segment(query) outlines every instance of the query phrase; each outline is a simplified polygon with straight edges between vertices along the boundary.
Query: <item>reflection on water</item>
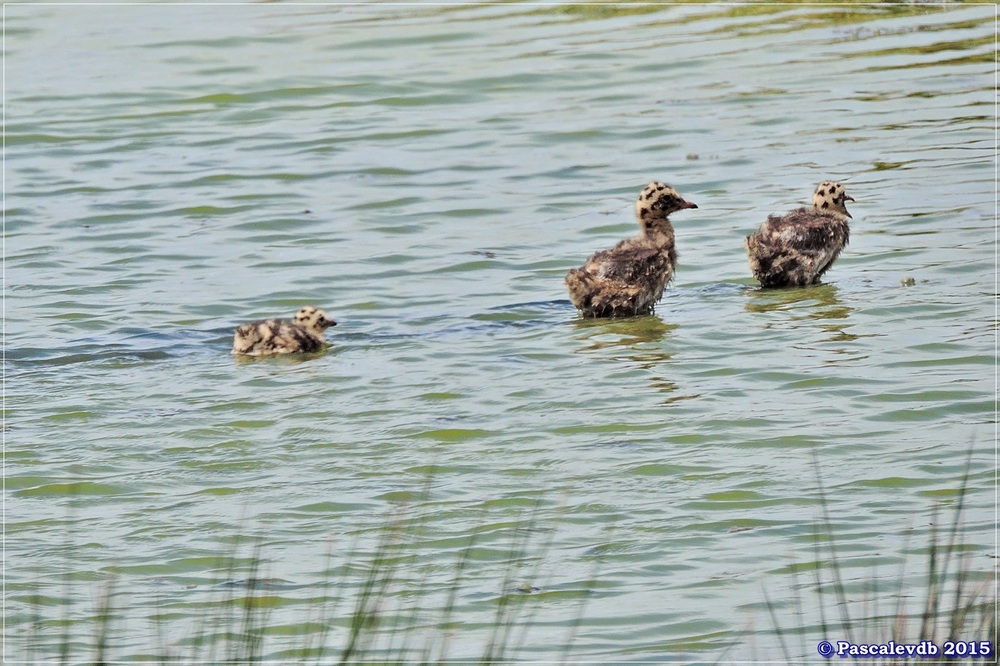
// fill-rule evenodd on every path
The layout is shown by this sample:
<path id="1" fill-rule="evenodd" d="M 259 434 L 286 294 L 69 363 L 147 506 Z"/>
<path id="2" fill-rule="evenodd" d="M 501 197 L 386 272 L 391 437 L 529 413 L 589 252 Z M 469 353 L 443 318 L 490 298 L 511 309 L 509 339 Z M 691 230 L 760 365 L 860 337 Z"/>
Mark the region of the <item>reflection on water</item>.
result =
<path id="1" fill-rule="evenodd" d="M 672 371 L 671 334 L 678 329 L 678 324 L 666 323 L 657 315 L 616 319 L 588 319 L 578 318 L 573 325 L 579 333 L 576 338 L 590 343 L 580 348 L 578 352 L 614 352 L 608 357 L 616 361 L 623 361 L 647 374 L 646 381 L 657 393 L 666 395 L 661 404 L 668 404 L 697 398 L 701 394 L 679 393 L 681 386 L 676 380 L 664 374 Z"/>
<path id="2" fill-rule="evenodd" d="M 619 347 L 630 348 L 643 343 L 659 343 L 678 325 L 666 323 L 656 315 L 615 319 L 602 319 L 578 318 L 573 324 L 582 334 L 576 337 L 590 342 L 579 351 L 594 351 L 607 348 Z"/>
<path id="3" fill-rule="evenodd" d="M 233 362 L 238 365 L 269 364 L 277 366 L 293 366 L 323 357 L 329 351 L 329 347 L 320 351 L 303 353 L 272 355 L 255 356 L 239 354 L 231 354 Z"/>
<path id="4" fill-rule="evenodd" d="M 831 284 L 821 284 L 798 288 L 774 288 L 770 289 L 758 288 L 747 289 L 746 293 L 749 299 L 745 305 L 747 312 L 762 313 L 781 311 L 792 311 L 809 301 L 813 301 L 820 306 L 834 306 L 829 309 L 830 315 L 826 309 L 817 311 L 811 310 L 808 316 L 812 318 L 845 318 L 849 312 L 840 314 L 841 308 L 837 295 L 837 287 Z"/>
<path id="5" fill-rule="evenodd" d="M 875 337 L 876 333 L 858 333 L 854 331 L 858 324 L 851 319 L 855 309 L 840 300 L 838 287 L 831 284 L 820 284 L 802 288 L 748 289 L 745 311 L 758 315 L 780 313 L 787 313 L 787 319 L 764 322 L 763 328 L 796 331 L 796 341 L 791 345 L 807 354 L 822 352 L 824 365 L 835 365 L 857 362 L 868 358 L 868 354 L 860 352 L 853 346 L 843 346 L 853 343 L 864 337 Z M 798 331 L 816 331 L 819 336 L 803 335 Z"/>
<path id="6" fill-rule="evenodd" d="M 794 322 L 813 322 L 808 327 L 829 333 L 824 339 L 830 341 L 850 341 L 858 337 L 846 331 L 851 325 L 848 321 L 854 309 L 838 300 L 838 288 L 827 283 L 800 288 L 764 289 L 752 289 L 747 291 L 748 299 L 745 307 L 748 312 L 760 314 L 782 312 L 790 313 L 787 321 L 794 327 Z M 764 327 L 774 326 L 769 321 Z M 829 323 L 830 319 L 839 323 Z"/>

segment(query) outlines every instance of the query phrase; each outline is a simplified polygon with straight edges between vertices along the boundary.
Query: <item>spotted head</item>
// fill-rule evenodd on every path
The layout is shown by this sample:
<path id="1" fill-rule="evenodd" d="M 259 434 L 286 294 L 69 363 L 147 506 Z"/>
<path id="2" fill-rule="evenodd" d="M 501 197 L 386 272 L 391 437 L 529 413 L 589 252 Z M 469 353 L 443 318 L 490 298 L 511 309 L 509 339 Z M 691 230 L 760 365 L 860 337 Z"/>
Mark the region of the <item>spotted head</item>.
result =
<path id="1" fill-rule="evenodd" d="M 824 181 L 818 185 L 813 196 L 813 206 L 817 209 L 830 211 L 849 218 L 852 217 L 846 207 L 846 201 L 855 202 L 854 198 L 846 194 L 845 188 L 839 183 L 832 181 Z"/>
<path id="2" fill-rule="evenodd" d="M 665 219 L 672 213 L 682 209 L 697 208 L 696 204 L 685 200 L 675 189 L 661 182 L 651 182 L 640 194 L 636 202 L 636 214 L 641 224 L 657 219 Z"/>
<path id="3" fill-rule="evenodd" d="M 294 320 L 295 324 L 308 330 L 314 330 L 321 334 L 327 328 L 336 325 L 336 322 L 328 317 L 324 311 L 312 306 L 307 306 L 300 309 L 296 314 Z"/>

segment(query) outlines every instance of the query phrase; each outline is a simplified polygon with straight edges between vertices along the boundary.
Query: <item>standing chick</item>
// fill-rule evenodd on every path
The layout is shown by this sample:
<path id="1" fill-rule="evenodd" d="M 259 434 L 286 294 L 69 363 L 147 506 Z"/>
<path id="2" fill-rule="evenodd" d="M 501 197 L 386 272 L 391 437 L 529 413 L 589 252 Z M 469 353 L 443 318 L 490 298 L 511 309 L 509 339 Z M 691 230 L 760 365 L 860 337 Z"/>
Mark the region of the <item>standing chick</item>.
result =
<path id="1" fill-rule="evenodd" d="M 585 317 L 618 317 L 650 314 L 661 297 L 666 286 L 672 279 L 677 257 L 674 239 L 674 230 L 668 216 L 679 210 L 698 207 L 685 199 L 669 185 L 652 181 L 639 195 L 634 209 L 642 232 L 639 236 L 622 241 L 613 248 L 596 253 L 579 269 L 570 270 L 565 279 L 571 300 Z"/>
<path id="2" fill-rule="evenodd" d="M 818 185 L 813 196 L 813 207 L 809 209 L 803 207 L 781 216 L 770 215 L 757 232 L 745 238 L 750 270 L 764 287 L 804 286 L 817 283 L 822 275 L 830 268 L 850 239 L 848 219 L 852 217 L 846 208 L 846 201 L 856 201 L 847 194 L 841 183 L 825 181 Z"/>
<path id="3" fill-rule="evenodd" d="M 263 355 L 319 351 L 325 344 L 325 329 L 337 324 L 322 311 L 312 306 L 305 306 L 298 311 L 293 321 L 278 319 L 262 320 L 240 325 L 235 332 L 232 354 L 258 356 Z"/>

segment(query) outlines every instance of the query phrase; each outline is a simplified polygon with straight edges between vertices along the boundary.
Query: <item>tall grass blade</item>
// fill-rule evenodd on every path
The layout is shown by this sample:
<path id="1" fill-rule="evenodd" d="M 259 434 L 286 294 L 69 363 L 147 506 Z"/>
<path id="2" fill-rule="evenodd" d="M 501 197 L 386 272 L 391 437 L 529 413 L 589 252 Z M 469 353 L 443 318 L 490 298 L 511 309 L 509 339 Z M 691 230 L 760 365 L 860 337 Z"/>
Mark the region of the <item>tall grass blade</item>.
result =
<path id="1" fill-rule="evenodd" d="M 765 604 L 770 616 L 775 629 L 775 633 L 779 641 L 785 662 L 790 663 L 791 661 L 791 657 L 784 640 L 783 633 L 779 622 L 778 621 L 774 606 L 771 601 L 766 592 L 766 589 L 762 588 L 765 600 Z"/>
<path id="2" fill-rule="evenodd" d="M 816 475 L 822 518 L 822 523 L 828 546 L 833 577 L 832 583 L 840 609 L 841 623 L 846 637 L 851 643 L 855 642 L 852 632 L 852 624 L 847 603 L 845 588 L 833 536 L 833 527 L 830 519 L 828 502 L 823 484 L 818 459 L 814 458 L 814 467 Z"/>
<path id="3" fill-rule="evenodd" d="M 108 662 L 107 650 L 111 632 L 113 583 L 109 582 L 107 588 L 98 603 L 97 614 L 97 639 L 95 647 L 95 656 L 94 660 L 95 666 L 102 666 Z"/>

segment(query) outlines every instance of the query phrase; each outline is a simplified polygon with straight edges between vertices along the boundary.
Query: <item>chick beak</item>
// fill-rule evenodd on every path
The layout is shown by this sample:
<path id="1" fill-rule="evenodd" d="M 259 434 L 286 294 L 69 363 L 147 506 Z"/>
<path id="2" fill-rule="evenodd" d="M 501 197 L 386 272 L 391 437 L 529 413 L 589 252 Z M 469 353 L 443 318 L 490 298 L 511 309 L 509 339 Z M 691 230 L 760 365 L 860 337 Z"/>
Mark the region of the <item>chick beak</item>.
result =
<path id="1" fill-rule="evenodd" d="M 846 201 L 855 202 L 855 199 L 849 195 L 845 194 L 844 199 L 845 204 L 844 208 L 844 212 L 848 218 L 854 219 L 853 218 L 853 217 L 850 213 L 846 208 Z"/>
<path id="2" fill-rule="evenodd" d="M 684 200 L 681 209 L 697 209 L 698 207 L 695 203 L 688 201 Z"/>
<path id="3" fill-rule="evenodd" d="M 333 320 L 326 320 L 324 324 L 323 325 L 323 329 L 330 327 L 336 326 L 338 324 Z"/>

